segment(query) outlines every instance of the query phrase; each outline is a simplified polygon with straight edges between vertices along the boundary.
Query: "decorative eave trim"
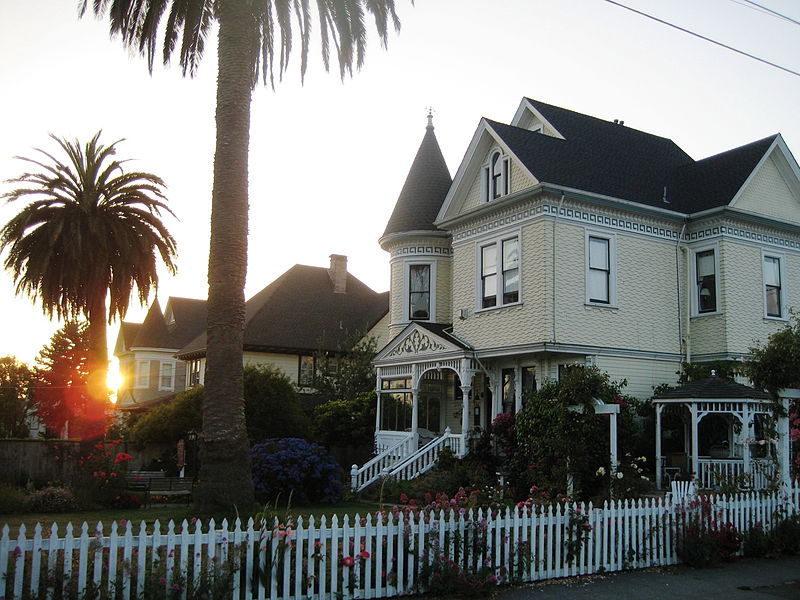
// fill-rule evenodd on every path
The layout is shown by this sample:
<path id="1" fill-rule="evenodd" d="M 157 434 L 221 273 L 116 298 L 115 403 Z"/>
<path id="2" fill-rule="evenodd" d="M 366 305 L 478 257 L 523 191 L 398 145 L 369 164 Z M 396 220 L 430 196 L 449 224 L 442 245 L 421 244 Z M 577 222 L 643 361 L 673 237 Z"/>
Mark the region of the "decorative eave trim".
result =
<path id="1" fill-rule="evenodd" d="M 800 222 L 794 223 L 763 215 L 731 206 L 717 207 L 689 215 L 687 220 L 691 223 L 716 217 L 733 217 L 748 222 L 756 223 L 762 225 L 795 233 L 800 233 Z"/>
<path id="2" fill-rule="evenodd" d="M 441 238 L 445 239 L 450 237 L 450 233 L 448 231 L 438 230 L 415 230 L 413 231 L 392 233 L 381 237 L 378 242 L 382 249 L 386 250 L 385 244 L 388 244 L 399 241 L 422 238 Z"/>
<path id="3" fill-rule="evenodd" d="M 543 353 L 579 355 L 590 355 L 620 358 L 631 358 L 647 360 L 672 361 L 680 362 L 683 355 L 678 352 L 672 353 L 620 348 L 613 348 L 574 344 L 564 344 L 548 342 L 535 343 L 513 346 L 499 347 L 487 349 L 476 349 L 476 356 L 481 359 L 508 357 L 523 354 L 534 354 Z"/>

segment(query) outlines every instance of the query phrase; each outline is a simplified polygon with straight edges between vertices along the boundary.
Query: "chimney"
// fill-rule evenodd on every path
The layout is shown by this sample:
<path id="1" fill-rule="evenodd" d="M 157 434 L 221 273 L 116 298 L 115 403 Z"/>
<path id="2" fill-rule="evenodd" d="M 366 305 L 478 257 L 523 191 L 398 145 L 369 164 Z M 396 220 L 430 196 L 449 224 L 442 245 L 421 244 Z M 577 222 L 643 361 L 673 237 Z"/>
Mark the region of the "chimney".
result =
<path id="1" fill-rule="evenodd" d="M 347 255 L 330 254 L 330 267 L 328 272 L 334 286 L 334 293 L 347 293 Z"/>

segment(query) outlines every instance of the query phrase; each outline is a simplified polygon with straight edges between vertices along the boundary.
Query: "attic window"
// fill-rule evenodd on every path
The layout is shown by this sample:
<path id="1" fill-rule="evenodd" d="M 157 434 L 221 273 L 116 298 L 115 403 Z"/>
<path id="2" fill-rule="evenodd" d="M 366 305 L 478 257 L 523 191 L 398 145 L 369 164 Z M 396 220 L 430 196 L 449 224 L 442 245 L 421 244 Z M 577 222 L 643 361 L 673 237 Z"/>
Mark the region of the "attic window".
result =
<path id="1" fill-rule="evenodd" d="M 484 165 L 482 173 L 482 195 L 484 201 L 490 201 L 506 195 L 510 192 L 510 164 L 509 157 L 504 155 L 498 150 L 494 150 L 490 153 L 488 162 Z"/>

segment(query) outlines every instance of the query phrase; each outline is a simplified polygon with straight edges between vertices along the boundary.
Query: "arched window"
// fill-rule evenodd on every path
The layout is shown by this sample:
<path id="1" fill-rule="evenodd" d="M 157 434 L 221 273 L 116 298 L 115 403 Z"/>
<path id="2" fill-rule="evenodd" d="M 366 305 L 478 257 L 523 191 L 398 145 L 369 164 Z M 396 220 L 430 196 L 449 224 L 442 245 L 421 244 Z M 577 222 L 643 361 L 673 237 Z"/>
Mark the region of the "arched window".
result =
<path id="1" fill-rule="evenodd" d="M 490 201 L 506 195 L 510 192 L 510 165 L 508 156 L 503 155 L 499 150 L 495 150 L 490 153 L 488 163 L 484 165 L 482 177 L 483 181 L 483 197 L 484 201 Z"/>

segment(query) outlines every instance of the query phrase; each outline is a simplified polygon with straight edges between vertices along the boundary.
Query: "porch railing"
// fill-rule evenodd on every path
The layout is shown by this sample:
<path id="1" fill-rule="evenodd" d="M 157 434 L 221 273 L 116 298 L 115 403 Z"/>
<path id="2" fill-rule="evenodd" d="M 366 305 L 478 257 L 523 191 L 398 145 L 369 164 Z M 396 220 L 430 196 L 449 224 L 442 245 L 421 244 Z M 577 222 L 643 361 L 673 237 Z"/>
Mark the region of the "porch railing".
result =
<path id="1" fill-rule="evenodd" d="M 379 479 L 387 469 L 390 469 L 400 461 L 413 453 L 414 449 L 415 435 L 409 434 L 395 444 L 380 452 L 360 468 L 355 465 L 352 466 L 351 473 L 351 488 L 358 493 Z"/>
<path id="2" fill-rule="evenodd" d="M 745 464 L 743 459 L 699 459 L 698 483 L 701 489 L 718 489 L 726 482 L 732 482 L 745 479 L 746 475 L 748 480 L 742 482 L 752 489 L 757 490 L 765 489 L 774 478 L 775 474 L 775 465 L 771 460 L 751 459 L 749 471 L 745 471 Z"/>
<path id="3" fill-rule="evenodd" d="M 453 434 L 448 427 L 443 435 L 433 440 L 414 453 L 408 456 L 393 467 L 387 472 L 385 476 L 406 480 L 416 477 L 430 470 L 435 464 L 444 448 L 449 448 L 457 457 L 462 454 L 463 435 Z"/>

